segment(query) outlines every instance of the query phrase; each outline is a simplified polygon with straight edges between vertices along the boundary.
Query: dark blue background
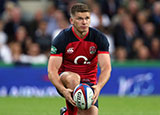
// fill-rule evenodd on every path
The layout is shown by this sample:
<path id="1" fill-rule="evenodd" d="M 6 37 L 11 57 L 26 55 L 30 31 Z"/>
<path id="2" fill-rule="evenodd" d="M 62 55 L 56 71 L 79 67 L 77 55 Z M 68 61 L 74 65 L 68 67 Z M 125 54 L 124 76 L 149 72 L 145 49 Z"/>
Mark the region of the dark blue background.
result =
<path id="1" fill-rule="evenodd" d="M 101 92 L 101 94 L 121 95 L 143 95 L 160 94 L 160 68 L 158 67 L 113 67 L 110 79 L 104 87 Z M 52 86 L 54 87 L 48 79 L 47 72 L 47 68 L 45 67 L 0 67 L 0 87 L 5 86 L 9 91 L 12 86 L 18 86 L 16 87 L 25 86 L 35 86 L 41 88 Z M 129 89 L 125 90 L 124 94 L 119 93 L 120 87 L 120 78 L 126 79 L 125 80 L 124 85 L 121 86 L 124 86 L 126 82 L 127 83 L 129 83 L 125 81 L 132 81 L 132 83 Z M 143 81 L 144 76 L 148 76 L 146 75 L 150 75 L 150 80 L 145 81 L 144 79 Z M 98 74 L 98 76 L 100 72 L 99 70 Z M 138 76 L 142 76 L 142 79 L 141 77 Z"/>

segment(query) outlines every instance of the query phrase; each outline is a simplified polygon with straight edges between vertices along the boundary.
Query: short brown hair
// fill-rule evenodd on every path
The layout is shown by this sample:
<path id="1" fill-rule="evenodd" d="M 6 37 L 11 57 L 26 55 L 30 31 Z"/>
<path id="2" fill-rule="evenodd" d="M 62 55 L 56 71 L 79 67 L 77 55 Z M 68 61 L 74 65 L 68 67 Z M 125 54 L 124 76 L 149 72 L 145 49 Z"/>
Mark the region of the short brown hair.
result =
<path id="1" fill-rule="evenodd" d="M 90 9 L 87 4 L 81 3 L 77 3 L 75 4 L 71 7 L 70 14 L 72 16 L 74 16 L 76 12 L 90 12 Z"/>

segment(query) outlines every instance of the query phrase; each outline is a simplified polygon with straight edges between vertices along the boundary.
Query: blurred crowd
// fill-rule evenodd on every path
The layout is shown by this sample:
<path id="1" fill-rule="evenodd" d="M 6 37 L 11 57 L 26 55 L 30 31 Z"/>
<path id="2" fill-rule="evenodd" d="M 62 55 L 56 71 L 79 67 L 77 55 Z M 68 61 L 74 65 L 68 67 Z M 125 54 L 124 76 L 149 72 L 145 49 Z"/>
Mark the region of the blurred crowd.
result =
<path id="1" fill-rule="evenodd" d="M 18 0 L 13 1 L 4 1 L 4 3 L 1 2 L 0 17 L 0 61 L 9 64 L 15 64 L 19 65 L 23 64 L 45 64 L 48 60 L 50 53 L 50 48 L 51 42 L 54 38 L 61 30 L 70 26 L 69 17 L 69 10 L 72 5 L 76 2 L 82 2 L 86 3 L 90 6 L 91 10 L 91 27 L 96 28 L 104 33 L 107 37 L 109 41 L 110 45 L 110 51 L 111 57 L 113 61 L 120 61 L 122 62 L 128 60 L 143 60 L 141 61 L 150 60 L 160 60 L 160 1 L 156 0 L 53 0 L 52 4 L 50 4 L 46 10 L 38 9 L 32 18 L 28 20 L 23 12 L 19 4 Z"/>

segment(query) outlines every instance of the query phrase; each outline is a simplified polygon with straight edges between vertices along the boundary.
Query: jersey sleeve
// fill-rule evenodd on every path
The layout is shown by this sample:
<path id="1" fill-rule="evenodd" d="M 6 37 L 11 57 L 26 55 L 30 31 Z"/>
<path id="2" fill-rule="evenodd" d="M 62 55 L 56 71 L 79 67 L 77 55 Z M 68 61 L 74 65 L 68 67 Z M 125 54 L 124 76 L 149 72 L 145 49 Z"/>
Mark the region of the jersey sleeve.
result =
<path id="1" fill-rule="evenodd" d="M 51 44 L 51 48 L 50 53 L 51 56 L 62 56 L 63 52 L 64 54 L 65 48 L 65 36 L 64 31 L 61 31 L 54 39 Z"/>
<path id="2" fill-rule="evenodd" d="M 100 33 L 96 36 L 98 37 L 97 41 L 98 39 L 97 43 L 98 47 L 98 53 L 108 53 L 109 55 L 109 43 L 107 38 L 104 34 Z"/>

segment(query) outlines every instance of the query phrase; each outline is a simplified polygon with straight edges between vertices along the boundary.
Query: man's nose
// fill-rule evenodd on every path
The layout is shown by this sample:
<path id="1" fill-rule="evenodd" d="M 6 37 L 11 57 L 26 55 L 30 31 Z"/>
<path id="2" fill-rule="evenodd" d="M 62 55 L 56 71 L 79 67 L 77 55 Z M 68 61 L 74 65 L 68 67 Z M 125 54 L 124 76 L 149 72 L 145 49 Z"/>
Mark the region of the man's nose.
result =
<path id="1" fill-rule="evenodd" d="M 86 22 L 86 19 L 83 19 L 82 23 L 85 24 L 86 24 L 87 20 Z"/>

